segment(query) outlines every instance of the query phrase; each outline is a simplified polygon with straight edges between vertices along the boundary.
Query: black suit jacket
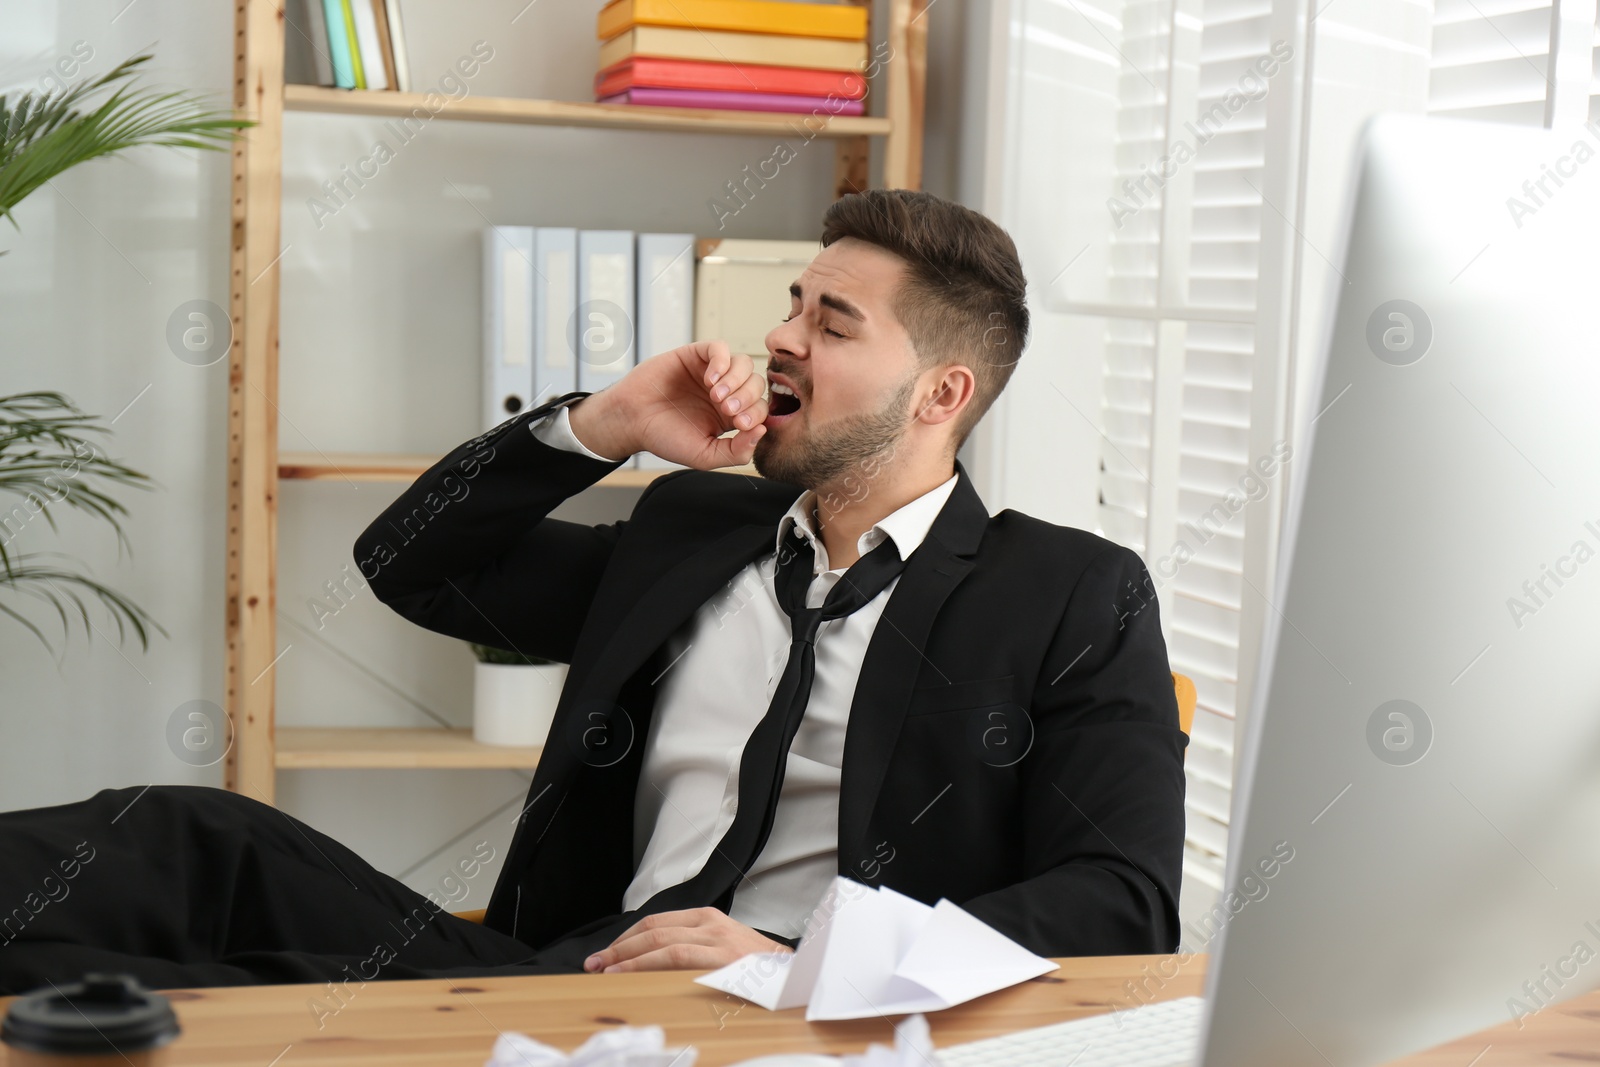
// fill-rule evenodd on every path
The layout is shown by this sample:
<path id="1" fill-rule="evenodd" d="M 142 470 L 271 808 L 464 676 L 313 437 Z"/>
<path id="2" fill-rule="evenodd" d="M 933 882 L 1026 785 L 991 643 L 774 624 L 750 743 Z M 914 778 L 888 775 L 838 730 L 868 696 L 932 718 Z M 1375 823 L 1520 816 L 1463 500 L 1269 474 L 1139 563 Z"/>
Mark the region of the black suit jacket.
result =
<path id="1" fill-rule="evenodd" d="M 991 518 L 959 462 L 958 483 L 891 594 L 865 655 L 848 720 L 839 804 L 838 874 L 932 903 L 945 897 L 1038 954 L 1057 956 L 1175 951 L 1184 825 L 1184 745 L 1156 603 L 1147 573 L 1136 554 L 1092 534 L 1006 510 Z M 398 613 L 430 631 L 570 663 L 571 669 L 485 922 L 539 949 L 620 910 L 633 871 L 633 811 L 665 640 L 747 564 L 773 552 L 777 522 L 803 490 L 793 485 L 724 472 L 674 471 L 650 483 L 627 521 L 591 526 L 548 518 L 549 511 L 620 465 L 544 445 L 529 430 L 550 404 L 538 406 L 465 443 L 429 469 L 359 536 L 354 557 L 377 596 Z"/>

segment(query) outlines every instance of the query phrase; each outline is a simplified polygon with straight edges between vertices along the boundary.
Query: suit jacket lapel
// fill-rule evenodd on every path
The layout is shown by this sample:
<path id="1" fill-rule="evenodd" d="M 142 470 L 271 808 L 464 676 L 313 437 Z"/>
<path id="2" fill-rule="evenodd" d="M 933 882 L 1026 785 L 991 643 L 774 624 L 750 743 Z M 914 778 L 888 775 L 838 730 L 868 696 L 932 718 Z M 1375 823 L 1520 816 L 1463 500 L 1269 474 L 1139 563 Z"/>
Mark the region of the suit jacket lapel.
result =
<path id="1" fill-rule="evenodd" d="M 605 643 L 589 673 L 568 691 L 579 690 L 588 698 L 611 696 L 679 626 L 748 564 L 774 548 L 777 526 L 753 523 L 734 528 L 680 562 L 665 564 L 661 575 L 630 608 Z"/>
<path id="2" fill-rule="evenodd" d="M 855 869 L 857 860 L 870 851 L 863 839 L 923 661 L 927 636 L 944 601 L 973 568 L 975 554 L 990 517 L 963 466 L 957 461 L 959 480 L 921 545 L 913 552 L 871 637 L 858 679 L 848 722 L 841 775 L 838 838 L 839 873 L 848 875 Z"/>

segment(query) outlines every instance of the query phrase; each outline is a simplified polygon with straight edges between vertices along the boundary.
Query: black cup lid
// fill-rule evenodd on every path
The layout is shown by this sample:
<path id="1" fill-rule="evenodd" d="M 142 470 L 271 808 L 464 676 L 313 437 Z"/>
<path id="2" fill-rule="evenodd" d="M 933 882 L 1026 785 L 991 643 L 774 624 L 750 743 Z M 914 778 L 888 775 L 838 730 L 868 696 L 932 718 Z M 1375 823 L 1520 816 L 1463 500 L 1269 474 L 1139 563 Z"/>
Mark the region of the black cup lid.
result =
<path id="1" fill-rule="evenodd" d="M 88 973 L 82 981 L 36 991 L 14 1000 L 0 1027 L 0 1041 L 20 1049 L 47 1054 L 84 1054 L 144 1051 L 171 1042 L 180 1032 L 177 1018 L 167 998 L 143 988 L 134 977 L 123 974 Z"/>

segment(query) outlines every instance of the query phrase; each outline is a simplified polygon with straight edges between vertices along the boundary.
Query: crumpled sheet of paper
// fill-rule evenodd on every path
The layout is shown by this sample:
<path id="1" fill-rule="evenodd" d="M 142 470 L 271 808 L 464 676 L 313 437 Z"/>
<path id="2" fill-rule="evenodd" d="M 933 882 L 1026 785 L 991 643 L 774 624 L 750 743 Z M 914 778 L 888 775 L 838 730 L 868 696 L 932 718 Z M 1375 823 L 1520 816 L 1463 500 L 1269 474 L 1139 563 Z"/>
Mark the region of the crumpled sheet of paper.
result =
<path id="1" fill-rule="evenodd" d="M 923 1014 L 912 1014 L 895 1024 L 893 1048 L 872 1042 L 863 1053 L 840 1056 L 842 1067 L 928 1067 L 939 1062 L 936 1058 L 929 1023 Z"/>
<path id="2" fill-rule="evenodd" d="M 485 1067 L 693 1067 L 698 1051 L 693 1045 L 678 1050 L 665 1048 L 665 1032 L 660 1026 L 626 1027 L 598 1031 L 569 1055 L 519 1032 L 503 1032 L 495 1042 Z"/>

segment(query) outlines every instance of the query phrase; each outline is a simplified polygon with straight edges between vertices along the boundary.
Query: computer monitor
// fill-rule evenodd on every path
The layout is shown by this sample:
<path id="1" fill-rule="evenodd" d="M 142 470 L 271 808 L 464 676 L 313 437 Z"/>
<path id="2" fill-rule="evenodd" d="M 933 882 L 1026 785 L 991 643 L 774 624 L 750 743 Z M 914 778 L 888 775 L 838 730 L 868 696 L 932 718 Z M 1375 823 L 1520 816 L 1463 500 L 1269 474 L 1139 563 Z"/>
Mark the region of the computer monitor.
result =
<path id="1" fill-rule="evenodd" d="M 1208 971 L 1202 1045 L 1205 1067 L 1377 1064 L 1530 1013 L 1600 984 L 1600 125 L 1556 131 L 1386 115 L 1368 125 L 1359 162 L 1316 401 L 1297 442 L 1279 574 L 1242 749 L 1226 884 L 1238 894 Z"/>

